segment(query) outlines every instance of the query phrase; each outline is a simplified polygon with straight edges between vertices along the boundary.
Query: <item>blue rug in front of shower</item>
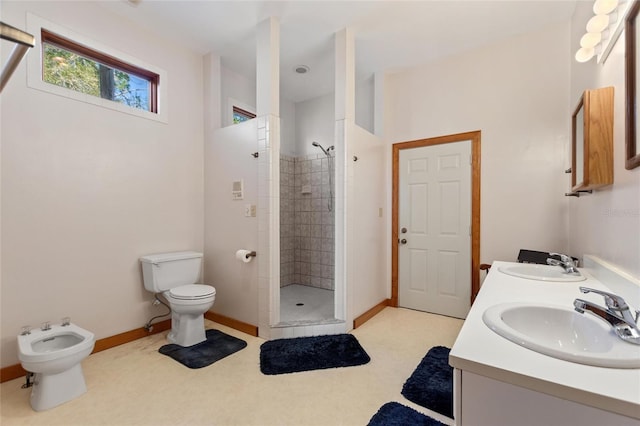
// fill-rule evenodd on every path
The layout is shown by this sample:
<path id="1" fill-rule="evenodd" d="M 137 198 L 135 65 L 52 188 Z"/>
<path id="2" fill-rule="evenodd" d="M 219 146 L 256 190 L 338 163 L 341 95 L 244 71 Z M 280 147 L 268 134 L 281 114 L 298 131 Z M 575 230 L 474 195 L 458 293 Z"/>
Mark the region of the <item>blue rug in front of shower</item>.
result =
<path id="1" fill-rule="evenodd" d="M 421 361 L 416 369 L 405 383 L 401 392 L 404 397 L 413 402 L 424 407 L 453 419 L 453 368 L 449 365 L 448 360 L 450 349 L 443 346 L 437 346 L 430 349 L 427 354 Z"/>
<path id="2" fill-rule="evenodd" d="M 409 425 L 414 426 L 445 426 L 444 424 L 413 409 L 404 405 L 394 402 L 388 402 L 382 406 L 374 416 L 370 420 L 367 426 L 405 426 Z"/>
<path id="3" fill-rule="evenodd" d="M 339 334 L 319 336 L 271 340 L 261 345 L 260 352 L 260 368 L 262 373 L 266 375 L 273 375 L 332 368 L 355 366 L 368 363 L 371 359 L 354 336 L 350 334 Z"/>
<path id="4" fill-rule="evenodd" d="M 189 368 L 194 369 L 202 368 L 210 365 L 246 347 L 247 343 L 243 340 L 237 338 L 226 334 L 218 330 L 212 329 L 206 331 L 206 340 L 200 343 L 188 347 L 184 347 L 176 344 L 168 344 L 160 347 L 159 352 L 172 358 Z"/>

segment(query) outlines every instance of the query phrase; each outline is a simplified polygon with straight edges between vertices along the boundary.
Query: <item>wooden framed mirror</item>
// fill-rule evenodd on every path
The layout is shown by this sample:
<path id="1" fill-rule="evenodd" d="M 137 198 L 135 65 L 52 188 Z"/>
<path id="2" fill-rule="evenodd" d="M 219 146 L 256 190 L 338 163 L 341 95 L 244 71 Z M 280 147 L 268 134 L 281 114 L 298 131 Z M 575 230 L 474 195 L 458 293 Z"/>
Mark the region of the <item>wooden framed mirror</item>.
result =
<path id="1" fill-rule="evenodd" d="M 601 88 L 585 90 L 578 103 L 572 116 L 572 191 L 577 192 L 596 189 L 613 183 L 613 114 L 614 86 Z"/>
<path id="2" fill-rule="evenodd" d="M 626 54 L 626 150 L 625 168 L 630 170 L 640 166 L 640 142 L 639 127 L 637 123 L 638 107 L 636 103 L 638 99 L 638 89 L 640 78 L 637 74 L 640 72 L 639 55 L 637 50 L 640 45 L 640 34 L 636 27 L 636 22 L 640 6 L 640 2 L 635 1 L 625 21 Z"/>

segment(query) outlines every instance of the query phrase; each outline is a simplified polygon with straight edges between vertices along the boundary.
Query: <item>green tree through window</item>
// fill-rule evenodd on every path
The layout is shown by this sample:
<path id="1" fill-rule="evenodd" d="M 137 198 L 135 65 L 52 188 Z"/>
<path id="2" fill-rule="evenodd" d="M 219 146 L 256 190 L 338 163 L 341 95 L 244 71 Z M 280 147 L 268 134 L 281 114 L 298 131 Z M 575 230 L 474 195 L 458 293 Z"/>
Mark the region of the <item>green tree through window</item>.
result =
<path id="1" fill-rule="evenodd" d="M 87 48 L 43 30 L 43 81 L 82 93 L 110 100 L 143 110 L 157 112 L 157 105 L 155 105 L 158 75 L 123 63 L 116 59 Z M 125 70 L 120 68 L 130 68 Z"/>
<path id="2" fill-rule="evenodd" d="M 256 114 L 253 113 L 242 109 L 238 107 L 234 106 L 233 107 L 233 123 L 236 124 L 247 121 L 256 117 Z"/>

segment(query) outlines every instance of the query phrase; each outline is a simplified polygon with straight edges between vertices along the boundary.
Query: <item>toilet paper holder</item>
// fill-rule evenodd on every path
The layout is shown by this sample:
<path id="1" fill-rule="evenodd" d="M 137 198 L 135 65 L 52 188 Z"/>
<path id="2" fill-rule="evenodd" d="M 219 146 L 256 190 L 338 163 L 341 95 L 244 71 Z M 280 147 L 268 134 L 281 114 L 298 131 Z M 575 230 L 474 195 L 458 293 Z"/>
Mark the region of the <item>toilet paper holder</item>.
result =
<path id="1" fill-rule="evenodd" d="M 248 253 L 244 256 L 247 258 L 254 257 L 258 256 L 257 255 L 256 251 L 252 251 Z"/>

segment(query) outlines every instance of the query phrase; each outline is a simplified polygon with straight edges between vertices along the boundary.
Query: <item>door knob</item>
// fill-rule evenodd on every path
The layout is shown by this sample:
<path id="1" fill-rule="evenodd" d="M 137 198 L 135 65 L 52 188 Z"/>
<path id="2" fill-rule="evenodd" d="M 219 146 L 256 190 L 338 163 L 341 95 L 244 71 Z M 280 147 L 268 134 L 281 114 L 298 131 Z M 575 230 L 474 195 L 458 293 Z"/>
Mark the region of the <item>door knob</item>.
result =
<path id="1" fill-rule="evenodd" d="M 403 238 L 403 239 L 400 240 L 400 244 L 404 245 L 405 244 L 407 243 L 407 240 Z"/>
<path id="2" fill-rule="evenodd" d="M 403 227 L 402 229 L 401 227 L 401 233 L 407 233 L 407 228 Z"/>

